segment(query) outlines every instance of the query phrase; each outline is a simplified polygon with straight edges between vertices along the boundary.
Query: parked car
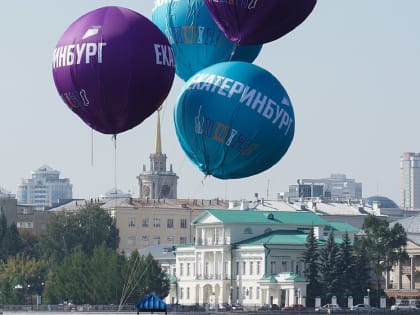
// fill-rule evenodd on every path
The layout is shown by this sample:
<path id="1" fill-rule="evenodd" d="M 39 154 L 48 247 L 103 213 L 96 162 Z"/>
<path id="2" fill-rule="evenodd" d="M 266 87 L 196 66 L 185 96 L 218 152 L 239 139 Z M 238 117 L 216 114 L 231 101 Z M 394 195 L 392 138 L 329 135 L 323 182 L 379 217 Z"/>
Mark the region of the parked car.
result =
<path id="1" fill-rule="evenodd" d="M 236 303 L 232 304 L 232 305 L 231 309 L 234 310 L 243 310 L 243 309 L 242 305 L 238 304 L 234 304 Z"/>
<path id="2" fill-rule="evenodd" d="M 397 303 L 391 306 L 391 311 L 408 310 L 420 310 L 420 308 L 415 305 L 416 304 L 401 303 Z"/>
<path id="3" fill-rule="evenodd" d="M 315 311 L 320 312 L 328 312 L 329 309 L 332 312 L 341 311 L 343 310 L 339 305 L 335 304 L 327 304 L 320 307 L 316 307 L 315 310 Z"/>
<path id="4" fill-rule="evenodd" d="M 280 310 L 280 309 L 279 305 L 275 304 L 265 304 L 258 308 L 259 311 L 265 311 Z"/>
<path id="5" fill-rule="evenodd" d="M 226 303 L 223 303 L 218 305 L 218 310 L 221 311 L 230 311 L 232 310 L 232 306 L 230 304 Z"/>
<path id="6" fill-rule="evenodd" d="M 284 311 L 302 311 L 306 309 L 305 306 L 304 306 L 300 304 L 294 304 L 292 305 L 286 306 L 281 309 Z"/>
<path id="7" fill-rule="evenodd" d="M 361 312 L 365 311 L 369 312 L 370 311 L 372 312 L 380 310 L 378 309 L 380 308 L 373 307 L 367 304 L 357 304 L 350 308 L 351 311 L 357 311 Z"/>

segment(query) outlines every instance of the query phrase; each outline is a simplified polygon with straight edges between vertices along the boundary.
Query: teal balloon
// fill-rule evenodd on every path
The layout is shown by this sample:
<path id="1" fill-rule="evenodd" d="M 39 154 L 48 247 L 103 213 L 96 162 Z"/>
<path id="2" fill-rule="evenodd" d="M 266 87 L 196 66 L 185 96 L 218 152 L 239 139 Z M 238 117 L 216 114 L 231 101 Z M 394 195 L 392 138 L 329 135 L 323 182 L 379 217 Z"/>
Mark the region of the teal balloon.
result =
<path id="1" fill-rule="evenodd" d="M 174 120 L 177 137 L 182 148 L 188 157 L 204 174 L 223 179 L 231 179 L 248 177 L 264 171 L 276 164 L 285 155 L 293 140 L 295 128 L 295 122 L 293 106 L 285 89 L 279 81 L 268 71 L 254 64 L 245 62 L 231 61 L 216 64 L 201 70 L 191 77 L 184 85 L 178 97 L 174 110 Z"/>
<path id="2" fill-rule="evenodd" d="M 253 62 L 260 53 L 262 46 L 261 44 L 257 45 L 237 46 L 224 35 L 215 22 L 204 0 L 156 0 L 151 19 L 154 24 L 166 35 L 172 47 L 174 54 L 176 66 L 176 73 L 181 79 L 185 81 L 198 71 L 213 64 L 228 61 L 240 61 Z"/>

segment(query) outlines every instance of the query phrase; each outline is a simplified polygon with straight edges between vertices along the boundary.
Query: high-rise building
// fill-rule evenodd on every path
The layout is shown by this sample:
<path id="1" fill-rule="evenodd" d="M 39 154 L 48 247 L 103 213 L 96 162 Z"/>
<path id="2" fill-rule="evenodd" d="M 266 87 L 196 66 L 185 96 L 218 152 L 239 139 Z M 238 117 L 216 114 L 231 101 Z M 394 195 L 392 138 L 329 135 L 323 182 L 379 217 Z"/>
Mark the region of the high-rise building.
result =
<path id="1" fill-rule="evenodd" d="M 360 200 L 362 199 L 362 183 L 357 182 L 353 179 L 349 179 L 343 174 L 331 174 L 330 178 L 312 179 L 299 179 L 297 185 L 293 185 L 289 187 L 289 194 L 294 191 L 293 197 L 301 197 L 305 198 L 310 197 L 322 197 L 327 200 L 337 201 Z"/>
<path id="2" fill-rule="evenodd" d="M 157 112 L 157 124 L 156 133 L 155 152 L 150 155 L 150 170 L 146 172 L 146 166 L 143 164 L 143 172 L 137 177 L 139 184 L 139 194 L 140 198 L 165 199 L 177 199 L 177 184 L 178 176 L 174 173 L 171 164 L 169 170 L 166 169 L 166 162 L 167 158 L 166 154 L 162 153 L 162 151 L 160 121 L 160 109 Z"/>
<path id="3" fill-rule="evenodd" d="M 420 153 L 406 152 L 400 157 L 400 192 L 401 208 L 409 210 L 420 209 Z"/>
<path id="4" fill-rule="evenodd" d="M 32 177 L 29 179 L 22 179 L 20 184 L 17 187 L 17 198 L 19 203 L 24 204 L 32 204 L 36 210 L 44 210 L 50 208 L 61 200 L 64 199 L 72 199 L 72 185 L 67 177 L 63 179 L 59 178 L 60 172 L 46 165 L 45 165 L 32 172 Z"/>

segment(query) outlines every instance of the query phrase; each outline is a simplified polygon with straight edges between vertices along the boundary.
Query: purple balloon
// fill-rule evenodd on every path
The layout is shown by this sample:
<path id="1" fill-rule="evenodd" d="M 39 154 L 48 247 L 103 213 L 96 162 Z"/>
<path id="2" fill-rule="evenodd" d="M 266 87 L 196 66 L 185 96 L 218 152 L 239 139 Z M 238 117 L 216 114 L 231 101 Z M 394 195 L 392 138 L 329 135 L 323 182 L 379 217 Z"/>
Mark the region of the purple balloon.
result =
<path id="1" fill-rule="evenodd" d="M 82 16 L 69 26 L 59 40 L 54 50 L 52 68 L 54 81 L 59 94 L 70 109 L 92 128 L 104 134 L 117 134 L 135 127 L 159 108 L 168 95 L 173 83 L 175 72 L 175 64 L 172 49 L 165 35 L 150 20 L 138 13 L 129 9 L 115 6 L 110 6 L 97 9 Z"/>
<path id="2" fill-rule="evenodd" d="M 247 45 L 263 44 L 277 39 L 290 32 L 305 20 L 312 11 L 316 3 L 316 0 L 205 0 L 206 3 L 216 23 L 225 35 L 232 41 L 238 44 Z"/>

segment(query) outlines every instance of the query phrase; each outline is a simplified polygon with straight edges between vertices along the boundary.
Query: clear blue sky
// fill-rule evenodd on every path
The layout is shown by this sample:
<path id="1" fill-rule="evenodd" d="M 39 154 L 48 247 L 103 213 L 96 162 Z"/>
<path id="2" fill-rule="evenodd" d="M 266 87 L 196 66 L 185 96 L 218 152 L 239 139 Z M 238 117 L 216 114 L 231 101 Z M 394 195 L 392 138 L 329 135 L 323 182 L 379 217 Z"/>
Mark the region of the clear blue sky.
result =
<path id="1" fill-rule="evenodd" d="M 319 0 L 315 9 L 305 22 L 286 36 L 266 45 L 255 62 L 275 75 L 287 90 L 294 106 L 296 125 L 295 139 L 285 157 L 272 168 L 258 175 L 243 179 L 226 181 L 204 177 L 186 157 L 178 144 L 172 120 L 174 103 L 183 83 L 180 79 L 176 80 L 161 115 L 163 149 L 179 178 L 177 195 L 181 198 L 252 198 L 255 192 L 270 199 L 300 178 L 328 177 L 332 173 L 342 173 L 363 183 L 363 193 L 365 197 L 377 194 L 387 196 L 399 203 L 399 158 L 404 151 L 420 152 L 420 18 L 420 1 L 416 0 Z M 13 193 L 21 178 L 29 178 L 32 171 L 45 164 L 61 172 L 61 177 L 70 178 L 76 198 L 94 198 L 114 187 L 115 180 L 118 188 L 138 195 L 137 177 L 145 163 L 149 168 L 149 155 L 154 149 L 156 114 L 138 126 L 117 136 L 116 164 L 114 158 L 114 146 L 110 136 L 94 133 L 92 144 L 91 130 L 61 102 L 52 79 L 51 61 L 53 49 L 64 30 L 77 18 L 88 11 L 107 5 L 126 6 L 150 18 L 153 1 L 45 0 L 35 1 L 11 0 L 2 2 L 0 14 L 0 65 L 1 117 L 0 123 L 1 143 L 0 186 Z"/>

